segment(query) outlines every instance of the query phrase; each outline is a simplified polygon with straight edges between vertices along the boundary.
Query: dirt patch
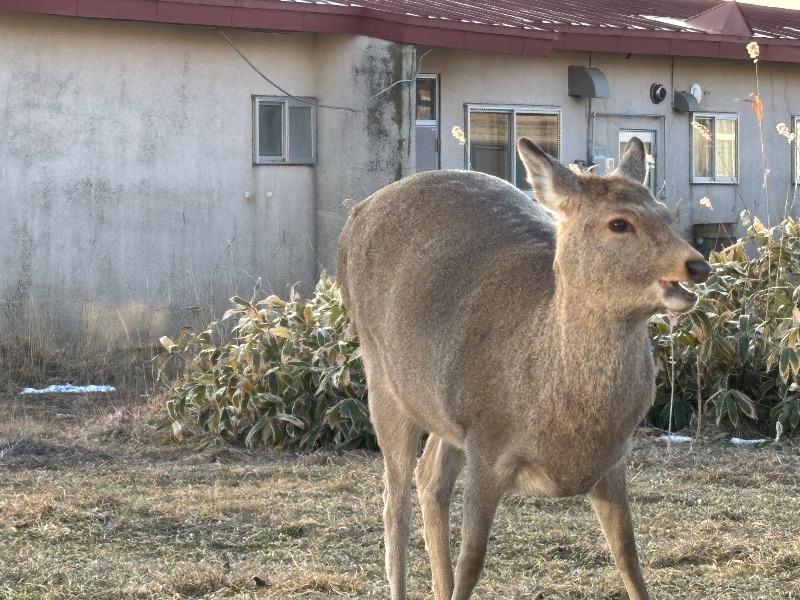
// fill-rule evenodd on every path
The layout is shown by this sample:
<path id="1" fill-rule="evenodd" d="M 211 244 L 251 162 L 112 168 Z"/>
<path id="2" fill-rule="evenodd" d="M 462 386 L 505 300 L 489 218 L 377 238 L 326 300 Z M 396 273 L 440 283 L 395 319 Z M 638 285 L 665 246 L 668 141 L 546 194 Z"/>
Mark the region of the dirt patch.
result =
<path id="1" fill-rule="evenodd" d="M 92 394 L 70 393 L 38 393 L 36 394 L 5 394 L 0 396 L 0 406 L 5 414 L 9 414 L 16 419 L 36 419 L 51 422 L 68 423 L 72 424 L 82 422 L 97 415 L 106 413 L 117 408 L 118 404 L 126 402 L 113 393 L 98 393 Z"/>
<path id="2" fill-rule="evenodd" d="M 0 439 L 0 467 L 35 469 L 48 468 L 62 468 L 79 465 L 94 465 L 100 463 L 106 463 L 113 460 L 113 455 L 100 450 L 92 449 L 76 444 L 68 445 L 52 442 L 48 440 L 32 437 L 23 437 L 9 440 Z"/>

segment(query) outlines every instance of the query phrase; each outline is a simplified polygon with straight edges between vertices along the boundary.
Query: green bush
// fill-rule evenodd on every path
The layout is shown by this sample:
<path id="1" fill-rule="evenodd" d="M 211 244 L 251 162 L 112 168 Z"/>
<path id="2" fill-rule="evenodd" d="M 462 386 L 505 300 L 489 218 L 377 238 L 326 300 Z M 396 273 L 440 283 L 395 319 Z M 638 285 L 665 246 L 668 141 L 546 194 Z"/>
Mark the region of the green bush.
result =
<path id="1" fill-rule="evenodd" d="M 711 255 L 712 275 L 706 284 L 698 286 L 701 298 L 695 311 L 676 317 L 657 315 L 651 323 L 658 374 L 658 392 L 650 417 L 657 426 L 667 429 L 671 407 L 673 429 L 685 428 L 694 418 L 700 421 L 694 424 L 699 428 L 704 414 L 715 416 L 717 424 L 728 421 L 735 427 L 748 425 L 752 428 L 773 433 L 797 429 L 800 424 L 800 361 L 798 346 L 800 330 L 800 222 L 789 218 L 769 230 L 756 219 L 746 237 L 730 248 Z M 750 258 L 744 250 L 749 244 L 752 249 Z"/>
<path id="2" fill-rule="evenodd" d="M 182 360 L 181 377 L 170 385 L 167 427 L 188 416 L 215 440 L 298 449 L 377 447 L 368 417 L 365 378 L 357 340 L 348 333 L 348 320 L 336 285 L 323 275 L 311 299 L 303 302 L 294 292 L 288 303 L 273 295 L 257 301 L 258 289 L 250 300 L 233 297 L 234 307 L 200 334 L 183 333 L 177 343 L 163 337 L 167 361 Z M 648 419 L 660 428 L 675 430 L 701 426 L 703 416 L 715 417 L 717 424 L 775 431 L 800 430 L 800 222 L 788 219 L 769 230 L 756 220 L 745 238 L 726 251 L 711 255 L 712 274 L 707 283 L 698 286 L 701 298 L 695 311 L 679 316 L 657 315 L 651 322 L 657 368 L 657 395 Z M 746 255 L 745 245 L 752 244 L 752 258 Z"/>
<path id="3" fill-rule="evenodd" d="M 348 321 L 337 287 L 324 274 L 310 300 L 303 302 L 293 290 L 289 303 L 273 295 L 257 301 L 258 288 L 250 300 L 232 297 L 233 307 L 218 321 L 197 335 L 185 330 L 176 344 L 167 337 L 160 340 L 167 350 L 166 361 L 183 361 L 181 379 L 171 383 L 167 406 L 170 419 L 165 426 L 177 423 L 188 414 L 213 438 L 250 446 L 269 445 L 283 449 L 295 447 L 307 451 L 317 448 L 375 447 L 374 435 L 368 416 L 365 379 L 357 341 L 346 333 Z M 228 337 L 223 332 L 234 323 Z"/>

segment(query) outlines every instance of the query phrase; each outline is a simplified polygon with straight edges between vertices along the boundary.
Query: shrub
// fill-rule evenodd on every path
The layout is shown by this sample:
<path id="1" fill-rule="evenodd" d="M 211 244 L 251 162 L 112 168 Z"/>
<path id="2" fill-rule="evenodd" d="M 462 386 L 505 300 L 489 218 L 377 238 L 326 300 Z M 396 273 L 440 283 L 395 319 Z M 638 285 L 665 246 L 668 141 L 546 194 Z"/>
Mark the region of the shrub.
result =
<path id="1" fill-rule="evenodd" d="M 177 422 L 188 413 L 213 438 L 254 446 L 269 445 L 283 449 L 295 447 L 306 451 L 318 448 L 375 447 L 374 434 L 368 418 L 365 379 L 357 341 L 346 333 L 348 321 L 337 287 L 323 274 L 311 299 L 303 302 L 293 289 L 289 303 L 273 295 L 257 301 L 258 288 L 254 291 L 252 299 L 232 298 L 233 306 L 222 318 L 197 335 L 185 330 L 176 344 L 168 338 L 161 338 L 167 352 L 167 361 L 178 360 L 184 362 L 181 379 L 171 384 L 167 404 L 170 420 L 165 427 Z M 224 333 L 234 323 L 226 342 L 217 341 Z"/>
<path id="2" fill-rule="evenodd" d="M 348 319 L 335 283 L 323 274 L 310 301 L 303 301 L 293 291 L 289 303 L 273 295 L 257 301 L 258 288 L 250 300 L 233 297 L 234 307 L 200 334 L 184 331 L 177 343 L 163 337 L 167 361 L 182 360 L 182 376 L 170 385 L 167 427 L 189 415 L 213 438 L 236 443 L 303 449 L 377 447 L 368 415 L 365 378 L 357 340 L 348 333 Z M 727 250 L 711 255 L 712 274 L 707 283 L 698 286 L 701 297 L 696 310 L 680 316 L 656 315 L 650 324 L 657 368 L 657 398 L 648 418 L 660 428 L 681 429 L 693 424 L 699 429 L 704 415 L 714 416 L 719 424 L 781 432 L 800 428 L 800 222 L 788 219 L 769 230 L 756 220 L 745 238 Z M 747 243 L 753 246 L 753 258 L 745 253 Z"/>
<path id="3" fill-rule="evenodd" d="M 695 311 L 677 317 L 657 316 L 651 322 L 658 373 L 657 399 L 649 416 L 656 425 L 667 429 L 671 411 L 673 428 L 680 430 L 696 418 L 699 429 L 704 412 L 715 415 L 717 424 L 728 421 L 735 427 L 745 424 L 775 433 L 799 428 L 800 420 L 800 359 L 798 352 L 800 328 L 800 222 L 787 217 L 781 224 L 768 229 L 756 219 L 748 230 L 748 236 L 729 248 L 711 255 L 712 275 L 706 284 L 698 286 L 701 298 Z M 752 248 L 752 258 L 744 251 L 748 243 Z"/>

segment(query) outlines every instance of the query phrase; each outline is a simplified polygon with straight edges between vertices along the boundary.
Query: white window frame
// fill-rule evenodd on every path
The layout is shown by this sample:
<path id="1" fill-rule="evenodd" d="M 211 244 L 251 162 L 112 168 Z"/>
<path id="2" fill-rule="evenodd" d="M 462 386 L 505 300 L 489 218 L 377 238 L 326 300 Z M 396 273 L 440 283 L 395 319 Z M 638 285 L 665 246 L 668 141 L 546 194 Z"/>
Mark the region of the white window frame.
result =
<path id="1" fill-rule="evenodd" d="M 438 74 L 418 74 L 415 79 L 417 80 L 421 79 L 432 80 L 433 84 L 435 99 L 434 105 L 435 119 L 429 120 L 415 119 L 416 126 L 420 126 L 439 127 L 440 119 L 440 79 Z"/>
<path id="2" fill-rule="evenodd" d="M 253 102 L 253 165 L 312 165 L 316 163 L 316 98 L 307 97 L 268 96 L 252 96 Z M 259 107 L 263 105 L 281 105 L 282 109 L 281 155 L 259 155 Z M 306 157 L 293 156 L 290 147 L 290 128 L 289 109 L 293 107 L 299 107 L 310 108 L 310 116 L 311 120 L 310 131 L 311 138 L 310 143 L 311 155 Z"/>
<path id="3" fill-rule="evenodd" d="M 792 141 L 792 154 L 793 158 L 792 163 L 792 179 L 795 186 L 800 185 L 800 143 L 798 143 L 798 137 L 800 134 L 800 116 L 795 114 L 792 118 L 792 133 L 794 133 L 794 138 Z"/>
<path id="4" fill-rule="evenodd" d="M 651 148 L 651 152 L 646 159 L 652 156 L 653 162 L 646 160 L 647 179 L 645 184 L 651 191 L 654 196 L 657 194 L 658 178 L 658 167 L 659 157 L 657 143 L 657 131 L 653 129 L 642 129 L 624 128 L 619 130 L 618 135 L 618 139 L 619 145 L 629 142 L 631 138 L 637 137 L 644 143 L 649 143 Z M 622 160 L 622 154 L 620 150 L 619 159 L 617 165 Z"/>
<path id="5" fill-rule="evenodd" d="M 716 163 L 712 162 L 710 177 L 700 176 L 695 175 L 695 133 L 693 125 L 690 133 L 691 137 L 690 144 L 691 148 L 690 165 L 691 182 L 694 184 L 738 184 L 739 177 L 740 153 L 739 115 L 735 113 L 729 113 L 700 112 L 696 113 L 692 113 L 692 121 L 699 119 L 712 119 L 713 123 L 711 134 L 712 136 L 712 149 L 718 137 L 717 128 L 717 120 L 729 120 L 734 121 L 735 125 L 734 135 L 735 137 L 735 162 L 734 166 L 735 172 L 735 177 L 725 176 L 716 176 Z M 716 151 L 712 150 L 712 161 L 716 161 Z"/>
<path id="6" fill-rule="evenodd" d="M 470 123 L 471 123 L 470 114 L 480 112 L 507 112 L 512 114 L 510 135 L 512 142 L 510 146 L 511 184 L 515 185 L 516 179 L 516 142 L 518 137 L 516 131 L 516 113 L 524 114 L 545 115 L 558 115 L 558 131 L 557 136 L 558 156 L 554 157 L 561 162 L 562 146 L 562 133 L 563 121 L 561 108 L 556 106 L 524 105 L 509 105 L 475 104 L 465 104 L 465 121 L 466 125 L 465 140 L 465 168 L 471 170 L 470 142 L 471 138 Z"/>
<path id="7" fill-rule="evenodd" d="M 433 131 L 436 139 L 436 144 L 435 148 L 436 154 L 435 170 L 441 169 L 441 127 L 440 129 L 441 117 L 440 84 L 440 78 L 439 74 L 427 74 L 419 73 L 415 78 L 415 83 L 421 79 L 433 81 L 433 90 L 435 98 L 433 105 L 436 119 L 416 119 L 415 113 L 415 125 L 417 129 L 418 140 L 420 129 Z M 419 173 L 419 164 L 417 168 Z"/>

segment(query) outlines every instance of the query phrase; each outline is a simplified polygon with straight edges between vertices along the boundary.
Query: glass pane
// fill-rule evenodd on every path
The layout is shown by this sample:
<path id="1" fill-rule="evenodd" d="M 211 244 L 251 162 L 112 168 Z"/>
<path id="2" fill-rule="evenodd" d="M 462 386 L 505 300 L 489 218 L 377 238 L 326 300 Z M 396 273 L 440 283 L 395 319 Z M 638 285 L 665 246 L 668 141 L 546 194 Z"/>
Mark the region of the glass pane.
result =
<path id="1" fill-rule="evenodd" d="M 793 130 L 794 138 L 793 143 L 795 151 L 795 169 L 794 173 L 796 183 L 800 178 L 800 140 L 797 138 L 800 137 L 800 120 L 795 119 L 793 125 L 794 125 Z"/>
<path id="2" fill-rule="evenodd" d="M 644 185 L 649 188 L 654 195 L 656 194 L 655 185 L 654 173 L 655 167 L 655 156 L 652 150 L 652 143 L 644 140 L 647 139 L 649 132 L 636 132 L 636 137 L 642 140 L 647 156 L 647 170 Z M 625 141 L 620 141 L 619 146 L 619 159 L 621 160 L 624 154 L 630 136 L 625 135 Z M 621 133 L 620 138 L 624 137 Z"/>
<path id="3" fill-rule="evenodd" d="M 624 153 L 624 152 L 628 142 L 624 141 L 625 142 L 620 142 L 619 149 L 619 153 L 620 161 Z M 644 142 L 643 140 L 643 144 L 647 155 L 652 156 L 651 145 L 649 142 Z"/>
<path id="4" fill-rule="evenodd" d="M 546 152 L 555 158 L 559 158 L 559 114 L 526 114 L 516 113 L 516 138 L 525 137 L 530 139 Z M 531 188 L 526 179 L 526 170 L 516 151 L 516 186 L 523 190 L 530 190 Z"/>
<path id="5" fill-rule="evenodd" d="M 416 120 L 437 120 L 436 107 L 437 104 L 435 79 L 428 77 L 416 78 Z"/>
<path id="6" fill-rule="evenodd" d="M 715 147 L 715 174 L 716 178 L 727 178 L 736 179 L 736 121 L 731 119 L 724 119 L 716 118 Z"/>
<path id="7" fill-rule="evenodd" d="M 312 139 L 312 106 L 291 106 L 289 109 L 289 156 L 290 160 L 299 160 L 308 161 L 313 158 Z"/>
<path id="8" fill-rule="evenodd" d="M 713 119 L 709 118 L 697 118 L 692 122 L 693 128 L 693 141 L 694 145 L 693 168 L 693 173 L 694 177 L 712 178 L 712 154 L 713 146 L 712 142 L 713 134 Z"/>
<path id="9" fill-rule="evenodd" d="M 282 128 L 283 112 L 283 104 L 278 103 L 272 104 L 262 103 L 258 105 L 258 155 L 261 157 L 279 157 L 283 156 L 283 132 Z"/>
<path id="10" fill-rule="evenodd" d="M 509 155 L 510 119 L 511 113 L 507 112 L 470 112 L 470 145 L 471 169 L 497 176 L 508 181 L 511 179 Z"/>

